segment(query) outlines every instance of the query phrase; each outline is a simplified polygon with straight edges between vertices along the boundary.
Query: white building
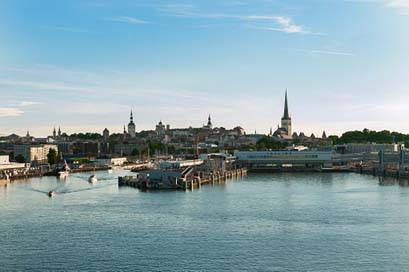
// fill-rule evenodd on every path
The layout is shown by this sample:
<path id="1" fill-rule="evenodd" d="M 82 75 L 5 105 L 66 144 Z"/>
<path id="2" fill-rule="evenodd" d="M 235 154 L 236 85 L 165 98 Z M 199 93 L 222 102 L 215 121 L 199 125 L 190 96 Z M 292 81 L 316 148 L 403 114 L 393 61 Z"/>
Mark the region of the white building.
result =
<path id="1" fill-rule="evenodd" d="M 14 163 L 9 161 L 9 156 L 7 155 L 0 155 L 0 171 L 10 170 L 21 169 L 25 168 L 27 166 L 23 163 Z"/>
<path id="2" fill-rule="evenodd" d="M 23 144 L 21 145 L 14 145 L 13 150 L 14 148 L 14 159 L 21 155 L 25 160 L 25 162 L 30 163 L 34 162 L 39 163 L 46 163 L 48 160 L 47 156 L 50 150 L 53 149 L 58 153 L 58 146 L 54 144 L 45 144 L 37 145 Z"/>
<path id="3" fill-rule="evenodd" d="M 115 158 L 104 158 L 96 159 L 97 163 L 101 166 L 120 166 L 124 165 L 127 161 L 127 158 L 125 157 L 119 157 Z"/>

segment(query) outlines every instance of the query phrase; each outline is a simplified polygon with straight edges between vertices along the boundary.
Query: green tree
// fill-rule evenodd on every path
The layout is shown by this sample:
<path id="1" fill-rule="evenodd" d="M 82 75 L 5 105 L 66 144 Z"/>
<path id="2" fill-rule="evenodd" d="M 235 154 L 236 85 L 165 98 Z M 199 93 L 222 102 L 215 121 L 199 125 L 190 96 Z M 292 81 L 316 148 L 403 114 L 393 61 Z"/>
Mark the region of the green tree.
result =
<path id="1" fill-rule="evenodd" d="M 284 148 L 285 146 L 280 142 L 271 138 L 267 137 L 263 137 L 257 142 L 256 146 L 257 150 L 261 151 L 266 150 L 279 150 Z"/>
<path id="2" fill-rule="evenodd" d="M 331 144 L 335 145 L 340 143 L 340 138 L 336 135 L 331 135 L 329 137 L 328 135 L 328 139 L 333 143 Z"/>
<path id="3" fill-rule="evenodd" d="M 47 155 L 48 163 L 51 165 L 53 165 L 57 163 L 58 157 L 57 151 L 54 149 L 50 149 L 48 154 Z"/>
<path id="4" fill-rule="evenodd" d="M 23 155 L 19 154 L 21 155 L 16 156 L 16 162 L 21 163 L 25 163 L 26 161 Z"/>
<path id="5" fill-rule="evenodd" d="M 138 156 L 139 154 L 139 152 L 137 148 L 134 148 L 132 151 L 131 155 L 134 156 Z"/>

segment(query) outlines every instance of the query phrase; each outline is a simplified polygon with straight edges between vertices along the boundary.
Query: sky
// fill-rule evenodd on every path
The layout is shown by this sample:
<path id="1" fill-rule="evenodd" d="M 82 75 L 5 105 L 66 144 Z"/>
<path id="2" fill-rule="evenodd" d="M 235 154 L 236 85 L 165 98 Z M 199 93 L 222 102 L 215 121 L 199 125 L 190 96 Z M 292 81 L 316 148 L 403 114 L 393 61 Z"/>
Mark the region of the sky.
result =
<path id="1" fill-rule="evenodd" d="M 409 0 L 175 0 L 118 1 L 90 0 L 44 0 L 40 1 L 0 0 L 0 135 L 16 133 L 24 136 L 28 129 L 31 135 L 42 136 L 51 135 L 53 127 L 61 126 L 63 132 L 101 132 L 106 127 L 112 132 L 121 132 L 129 120 L 129 111 L 133 110 L 137 131 L 151 129 L 161 120 L 172 127 L 198 127 L 207 121 L 207 116 L 211 114 L 214 126 L 230 128 L 240 125 L 248 132 L 268 133 L 271 127 L 276 128 L 283 114 L 284 92 L 288 90 L 289 107 L 294 131 L 318 135 L 324 130 L 329 134 L 341 134 L 345 131 L 366 128 L 378 130 L 384 129 L 409 133 L 408 117 L 409 111 Z"/>

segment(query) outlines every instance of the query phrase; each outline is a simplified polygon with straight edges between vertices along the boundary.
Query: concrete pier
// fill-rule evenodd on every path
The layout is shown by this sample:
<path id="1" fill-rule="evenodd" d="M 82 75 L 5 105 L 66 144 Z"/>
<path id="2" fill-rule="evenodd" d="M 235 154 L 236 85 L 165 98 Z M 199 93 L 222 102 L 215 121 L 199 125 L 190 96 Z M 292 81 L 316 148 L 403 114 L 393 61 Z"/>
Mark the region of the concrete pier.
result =
<path id="1" fill-rule="evenodd" d="M 143 190 L 193 190 L 199 188 L 205 184 L 211 184 L 218 183 L 226 181 L 235 177 L 241 177 L 247 175 L 247 168 L 238 168 L 240 169 L 228 170 L 221 172 L 204 172 L 196 173 L 191 177 L 187 179 L 179 179 L 171 185 L 160 182 L 149 184 L 150 182 L 142 177 L 134 176 L 130 176 L 118 177 L 118 186 L 126 186 L 136 188 Z"/>

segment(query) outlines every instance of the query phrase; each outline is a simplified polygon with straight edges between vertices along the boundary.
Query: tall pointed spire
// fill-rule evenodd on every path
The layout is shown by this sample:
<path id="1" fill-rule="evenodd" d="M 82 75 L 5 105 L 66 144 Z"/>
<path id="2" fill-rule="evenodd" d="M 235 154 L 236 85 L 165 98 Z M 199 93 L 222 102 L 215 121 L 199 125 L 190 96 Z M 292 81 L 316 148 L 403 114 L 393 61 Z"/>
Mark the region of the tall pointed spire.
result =
<path id="1" fill-rule="evenodd" d="M 131 109 L 130 118 L 130 122 L 133 122 L 133 113 Z"/>
<path id="2" fill-rule="evenodd" d="M 288 108 L 288 101 L 287 94 L 287 90 L 286 88 L 285 95 L 285 101 L 284 110 L 284 114 L 283 119 L 288 119 L 290 118 Z"/>

